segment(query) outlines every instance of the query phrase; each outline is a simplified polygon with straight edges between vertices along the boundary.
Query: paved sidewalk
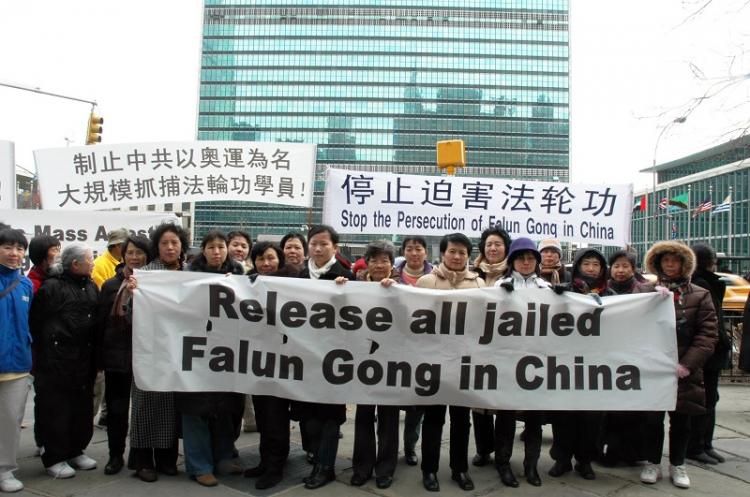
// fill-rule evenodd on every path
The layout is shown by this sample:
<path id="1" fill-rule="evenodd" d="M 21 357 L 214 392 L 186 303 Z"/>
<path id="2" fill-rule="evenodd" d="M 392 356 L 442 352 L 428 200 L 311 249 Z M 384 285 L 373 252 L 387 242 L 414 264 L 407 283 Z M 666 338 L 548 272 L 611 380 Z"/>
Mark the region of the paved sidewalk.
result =
<path id="1" fill-rule="evenodd" d="M 693 488 L 687 491 L 674 488 L 667 478 L 653 486 L 642 485 L 638 478 L 640 469 L 628 467 L 608 468 L 595 466 L 598 477 L 595 481 L 585 481 L 572 473 L 558 479 L 545 475 L 551 463 L 548 453 L 551 440 L 551 428 L 545 425 L 543 452 L 539 467 L 544 486 L 538 488 L 530 486 L 520 477 L 521 488 L 513 489 L 503 487 L 493 467 L 474 468 L 470 470 L 476 486 L 474 492 L 462 492 L 451 480 L 448 465 L 448 430 L 446 425 L 439 477 L 443 496 L 510 496 L 519 497 L 536 495 L 557 496 L 615 496 L 619 497 L 671 495 L 750 497 L 750 386 L 724 385 L 720 389 L 720 398 L 715 445 L 727 458 L 727 463 L 715 466 L 688 466 Z M 215 488 L 202 488 L 183 473 L 175 477 L 161 476 L 159 482 L 147 484 L 131 476 L 132 472 L 125 470 L 114 476 L 104 476 L 103 467 L 107 459 L 106 431 L 97 428 L 87 454 L 99 460 L 99 468 L 93 471 L 79 471 L 75 479 L 55 480 L 46 475 L 39 458 L 34 456 L 35 450 L 31 426 L 23 430 L 21 449 L 20 469 L 16 474 L 27 486 L 19 495 L 113 497 L 208 496 L 212 495 L 259 496 L 277 495 L 292 496 L 364 496 L 368 495 L 399 496 L 434 495 L 422 489 L 420 467 L 409 467 L 400 459 L 393 486 L 386 490 L 377 490 L 372 479 L 365 487 L 356 488 L 349 485 L 354 421 L 352 408 L 347 422 L 342 428 L 344 435 L 340 445 L 337 481 L 315 491 L 304 490 L 300 478 L 310 472 L 299 443 L 299 434 L 295 423 L 292 435 L 293 445 L 285 482 L 270 491 L 256 491 L 252 485 L 253 481 L 239 476 L 220 477 L 221 484 Z M 243 462 L 251 466 L 257 461 L 258 434 L 243 434 L 237 444 Z M 514 453 L 514 469 L 520 474 L 523 448 L 517 441 Z M 26 424 L 31 424 L 33 413 L 29 401 Z M 665 457 L 662 467 L 666 475 L 668 462 Z"/>

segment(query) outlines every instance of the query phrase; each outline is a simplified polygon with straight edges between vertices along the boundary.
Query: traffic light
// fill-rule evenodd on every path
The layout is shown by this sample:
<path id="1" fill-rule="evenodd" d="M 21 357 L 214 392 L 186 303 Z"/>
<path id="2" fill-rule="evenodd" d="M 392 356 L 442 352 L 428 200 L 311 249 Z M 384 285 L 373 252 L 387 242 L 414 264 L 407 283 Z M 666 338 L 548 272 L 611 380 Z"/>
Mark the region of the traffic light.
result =
<path id="1" fill-rule="evenodd" d="M 441 169 L 445 169 L 448 175 L 454 175 L 457 167 L 465 167 L 465 146 L 463 140 L 446 140 L 446 141 L 437 141 L 437 166 Z"/>
<path id="2" fill-rule="evenodd" d="M 92 112 L 89 117 L 87 133 L 86 138 L 86 144 L 89 145 L 103 141 L 102 140 L 101 136 L 102 130 L 103 118 L 97 116 Z"/>

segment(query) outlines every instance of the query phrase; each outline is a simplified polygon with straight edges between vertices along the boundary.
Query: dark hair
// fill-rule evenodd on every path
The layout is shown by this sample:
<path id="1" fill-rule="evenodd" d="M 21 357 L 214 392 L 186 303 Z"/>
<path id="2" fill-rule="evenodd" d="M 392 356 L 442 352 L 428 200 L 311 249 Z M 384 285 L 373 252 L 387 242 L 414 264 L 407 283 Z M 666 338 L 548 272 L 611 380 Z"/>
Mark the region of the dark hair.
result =
<path id="1" fill-rule="evenodd" d="M 465 235 L 461 233 L 453 233 L 444 235 L 440 242 L 439 247 L 440 253 L 443 254 L 447 249 L 449 243 L 459 244 L 464 245 L 467 249 L 469 255 L 471 254 L 473 246 L 469 238 Z"/>
<path id="2" fill-rule="evenodd" d="M 367 263 L 372 258 L 385 254 L 387 255 L 392 265 L 395 258 L 395 248 L 391 242 L 384 240 L 379 240 L 370 243 L 367 245 L 364 256 L 364 259 Z"/>
<path id="3" fill-rule="evenodd" d="M 411 242 L 419 244 L 423 246 L 427 251 L 427 243 L 424 237 L 417 235 L 407 235 L 403 240 L 401 246 L 401 254 L 404 254 L 407 243 Z"/>
<path id="4" fill-rule="evenodd" d="M 336 246 L 339 242 L 339 236 L 335 229 L 328 225 L 321 224 L 319 225 L 315 225 L 310 228 L 308 232 L 307 238 L 308 242 L 316 235 L 327 232 L 329 233 L 332 243 Z"/>
<path id="5" fill-rule="evenodd" d="M 273 249 L 276 253 L 279 260 L 279 265 L 277 269 L 281 269 L 284 265 L 285 261 L 283 252 L 279 246 L 272 242 L 268 241 L 262 241 L 256 243 L 253 247 L 250 255 L 250 259 L 254 266 L 256 258 L 263 255 L 269 248 Z"/>
<path id="6" fill-rule="evenodd" d="M 626 258 L 631 265 L 634 271 L 636 270 L 636 255 L 633 251 L 619 250 L 610 255 L 608 260 L 608 264 L 610 267 L 615 263 L 617 259 Z"/>
<path id="7" fill-rule="evenodd" d="M 123 257 L 127 249 L 128 245 L 133 245 L 144 252 L 145 252 L 147 259 L 146 263 L 150 263 L 153 259 L 153 255 L 151 249 L 151 244 L 150 240 L 146 237 L 141 235 L 130 235 L 122 245 L 122 249 Z"/>
<path id="8" fill-rule="evenodd" d="M 247 232 L 239 230 L 235 230 L 237 231 L 232 231 L 227 234 L 226 237 L 228 241 L 227 244 L 233 239 L 239 237 L 245 238 L 250 248 L 253 245 L 251 237 Z"/>
<path id="9" fill-rule="evenodd" d="M 11 226 L 11 225 L 6 224 L 2 222 L 0 222 L 0 231 L 13 228 Z"/>
<path id="10" fill-rule="evenodd" d="M 47 259 L 47 255 L 50 248 L 55 247 L 60 247 L 61 245 L 60 240 L 50 235 L 38 235 L 31 239 L 28 248 L 28 254 L 31 261 L 34 265 L 42 265 Z"/>
<path id="11" fill-rule="evenodd" d="M 164 234 L 168 232 L 174 233 L 179 239 L 181 243 L 181 248 L 180 261 L 184 262 L 186 253 L 189 248 L 189 236 L 187 231 L 180 226 L 172 223 L 162 223 L 153 230 L 150 235 L 152 259 L 159 259 L 159 243 Z"/>
<path id="12" fill-rule="evenodd" d="M 215 240 L 223 240 L 226 246 L 228 243 L 228 238 L 223 232 L 216 230 L 210 230 L 203 238 L 201 244 L 201 251 L 203 251 L 207 244 Z"/>
<path id="13" fill-rule="evenodd" d="M 292 239 L 297 239 L 301 242 L 303 249 L 304 255 L 307 255 L 308 252 L 307 241 L 302 233 L 296 232 L 290 232 L 283 236 L 279 244 L 279 245 L 283 252 L 286 242 Z"/>
<path id="14" fill-rule="evenodd" d="M 510 235 L 503 229 L 496 226 L 491 227 L 486 229 L 481 233 L 480 241 L 478 246 L 480 254 L 484 257 L 485 255 L 484 251 L 486 242 L 490 235 L 494 235 L 498 236 L 502 239 L 505 246 L 505 253 L 507 257 L 512 241 Z"/>
<path id="15" fill-rule="evenodd" d="M 7 244 L 17 244 L 22 246 L 25 251 L 28 247 L 28 242 L 25 236 L 23 231 L 19 229 L 8 228 L 0 231 L 0 245 Z"/>
<path id="16" fill-rule="evenodd" d="M 710 245 L 703 243 L 699 243 L 692 246 L 691 248 L 696 258 L 696 270 L 711 270 L 717 261 L 716 252 Z"/>

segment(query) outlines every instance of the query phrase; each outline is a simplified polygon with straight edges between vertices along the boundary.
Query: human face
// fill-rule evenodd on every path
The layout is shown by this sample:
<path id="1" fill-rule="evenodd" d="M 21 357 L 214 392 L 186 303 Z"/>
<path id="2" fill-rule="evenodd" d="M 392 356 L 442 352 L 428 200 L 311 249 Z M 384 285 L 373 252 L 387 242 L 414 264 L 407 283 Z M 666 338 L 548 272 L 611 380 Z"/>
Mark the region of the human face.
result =
<path id="1" fill-rule="evenodd" d="M 524 276 L 527 276 L 535 272 L 537 261 L 535 255 L 530 251 L 524 251 L 513 259 L 513 269 L 517 272 Z"/>
<path id="2" fill-rule="evenodd" d="M 279 259 L 277 253 L 273 248 L 269 247 L 255 259 L 254 263 L 255 267 L 259 274 L 264 275 L 277 271 L 279 266 Z"/>
<path id="3" fill-rule="evenodd" d="M 283 249 L 286 264 L 293 266 L 301 266 L 304 260 L 304 248 L 302 242 L 297 238 L 289 238 L 285 243 Z"/>
<path id="4" fill-rule="evenodd" d="M 214 268 L 219 268 L 226 260 L 228 253 L 226 242 L 219 238 L 211 240 L 205 245 L 202 251 L 209 267 Z"/>
<path id="5" fill-rule="evenodd" d="M 0 246 L 0 264 L 12 269 L 16 269 L 22 266 L 24 258 L 25 250 L 23 246 L 17 243 L 5 243 Z"/>
<path id="6" fill-rule="evenodd" d="M 556 265 L 560 260 L 560 256 L 556 250 L 550 248 L 546 248 L 541 251 L 542 264 L 549 266 Z"/>
<path id="7" fill-rule="evenodd" d="M 61 248 L 59 245 L 48 248 L 46 262 L 46 267 L 50 267 L 56 263 L 59 259 Z"/>
<path id="8" fill-rule="evenodd" d="M 678 278 L 682 273 L 682 259 L 676 255 L 668 253 L 663 256 L 660 263 L 661 269 L 664 275 L 671 279 Z"/>
<path id="9" fill-rule="evenodd" d="M 124 254 L 124 261 L 127 267 L 132 270 L 135 269 L 140 268 L 146 264 L 147 258 L 147 254 L 142 250 L 132 243 L 128 243 L 127 247 Z"/>
<path id="10" fill-rule="evenodd" d="M 166 264 L 171 264 L 176 262 L 179 260 L 182 248 L 180 239 L 176 233 L 168 231 L 163 234 L 159 240 L 158 247 L 159 258 Z"/>
<path id="11" fill-rule="evenodd" d="M 458 243 L 449 242 L 445 251 L 442 256 L 442 262 L 450 271 L 462 271 L 466 268 L 469 256 L 467 247 L 462 244 Z"/>
<path id="12" fill-rule="evenodd" d="M 634 276 L 634 269 L 630 262 L 625 257 L 621 257 L 616 259 L 610 268 L 610 273 L 614 281 L 620 283 L 627 281 Z"/>
<path id="13" fill-rule="evenodd" d="M 420 243 L 413 241 L 406 242 L 404 249 L 404 256 L 408 267 L 414 270 L 419 270 L 423 269 L 427 254 L 425 247 Z"/>
<path id="14" fill-rule="evenodd" d="M 379 281 L 390 277 L 393 266 L 391 261 L 387 254 L 380 254 L 367 260 L 367 267 L 369 275 L 372 281 Z"/>
<path id="15" fill-rule="evenodd" d="M 316 266 L 321 267 L 327 263 L 334 256 L 338 246 L 332 242 L 330 234 L 328 231 L 316 234 L 309 240 L 308 249 L 309 254 Z"/>
<path id="16" fill-rule="evenodd" d="M 90 250 L 86 250 L 85 254 L 81 260 L 73 260 L 70 271 L 73 274 L 81 276 L 88 276 L 90 277 L 94 267 L 94 263 L 93 252 Z"/>
<path id="17" fill-rule="evenodd" d="M 495 264 L 501 262 L 506 256 L 506 248 L 503 239 L 497 235 L 489 235 L 485 242 L 484 249 L 485 260 L 491 264 Z"/>
<path id="18" fill-rule="evenodd" d="M 250 247 L 246 239 L 242 236 L 236 236 L 229 241 L 228 250 L 229 256 L 234 260 L 239 262 L 243 262 L 247 259 L 250 249 Z"/>
<path id="19" fill-rule="evenodd" d="M 595 278 L 599 276 L 601 272 L 601 263 L 598 258 L 594 257 L 585 257 L 581 262 L 579 268 L 580 272 L 585 276 Z"/>

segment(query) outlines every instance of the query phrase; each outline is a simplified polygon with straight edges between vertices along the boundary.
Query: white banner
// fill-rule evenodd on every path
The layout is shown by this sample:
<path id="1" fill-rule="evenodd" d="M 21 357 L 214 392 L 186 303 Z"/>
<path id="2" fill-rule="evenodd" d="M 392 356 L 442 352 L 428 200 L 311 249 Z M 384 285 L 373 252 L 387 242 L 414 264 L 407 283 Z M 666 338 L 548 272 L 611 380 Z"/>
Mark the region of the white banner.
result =
<path id="1" fill-rule="evenodd" d="M 42 204 L 45 209 L 96 209 L 176 202 L 227 200 L 256 201 L 303 207 L 312 207 L 316 145 L 295 143 L 207 141 L 188 142 L 146 143 L 102 145 L 39 150 L 34 153 L 38 172 Z"/>
<path id="2" fill-rule="evenodd" d="M 107 249 L 107 233 L 113 229 L 126 228 L 134 234 L 148 236 L 153 228 L 162 223 L 171 223 L 181 225 L 181 219 L 173 213 L 159 212 L 80 211 L 67 211 L 27 210 L 20 209 L 16 210 L 0 210 L 0 221 L 10 225 L 14 228 L 23 230 L 29 242 L 34 236 L 43 234 L 53 236 L 60 240 L 63 248 L 69 243 L 83 243 L 94 251 L 95 255 Z M 23 269 L 27 271 L 30 267 L 27 255 Z"/>
<path id="3" fill-rule="evenodd" d="M 625 246 L 630 240 L 630 226 L 632 210 L 632 185 L 589 185 L 457 176 L 426 176 L 327 169 L 323 221 L 341 233 L 437 235 L 459 232 L 478 238 L 484 229 L 496 225 L 505 229 L 514 237 L 524 236 L 533 239 L 555 238 L 564 241 Z"/>
<path id="4" fill-rule="evenodd" d="M 675 408 L 677 355 L 674 310 L 671 299 L 655 293 L 603 298 L 600 306 L 591 297 L 568 293 L 560 297 L 550 290 L 517 290 L 511 293 L 499 288 L 451 291 L 424 290 L 398 284 L 386 289 L 375 283 L 349 282 L 342 286 L 331 282 L 260 276 L 254 284 L 246 277 L 194 273 L 138 271 L 134 308 L 133 364 L 136 382 L 142 389 L 162 391 L 232 391 L 327 403 L 412 405 L 419 404 L 444 404 L 503 409 L 554 410 L 671 410 Z"/>
<path id="5" fill-rule="evenodd" d="M 9 141 L 0 140 L 0 209 L 14 209 L 16 206 L 16 183 L 15 170 L 14 147 L 14 143 Z"/>

